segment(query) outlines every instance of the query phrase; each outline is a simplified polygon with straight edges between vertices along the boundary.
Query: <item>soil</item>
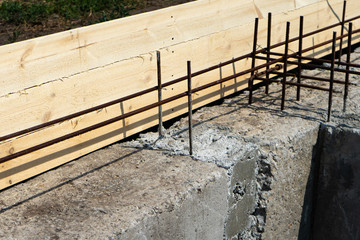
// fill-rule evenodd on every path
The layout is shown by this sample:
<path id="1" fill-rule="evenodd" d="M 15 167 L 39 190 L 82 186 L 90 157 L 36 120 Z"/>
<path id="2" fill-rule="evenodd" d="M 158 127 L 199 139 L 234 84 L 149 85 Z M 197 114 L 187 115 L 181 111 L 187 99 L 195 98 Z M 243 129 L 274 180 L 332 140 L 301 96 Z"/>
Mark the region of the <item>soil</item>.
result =
<path id="1" fill-rule="evenodd" d="M 3 45 L 24 40 L 42 36 L 54 33 L 76 28 L 84 26 L 89 25 L 90 19 L 88 17 L 75 21 L 67 21 L 55 14 L 49 18 L 44 21 L 34 24 L 26 24 L 19 25 L 6 23 L 0 20 L 0 45 Z M 167 7 L 192 1 L 194 0 L 144 0 L 142 6 L 146 6 L 131 11 L 129 15 L 133 15 L 137 14 Z M 96 21 L 96 17 L 93 17 L 91 20 Z"/>

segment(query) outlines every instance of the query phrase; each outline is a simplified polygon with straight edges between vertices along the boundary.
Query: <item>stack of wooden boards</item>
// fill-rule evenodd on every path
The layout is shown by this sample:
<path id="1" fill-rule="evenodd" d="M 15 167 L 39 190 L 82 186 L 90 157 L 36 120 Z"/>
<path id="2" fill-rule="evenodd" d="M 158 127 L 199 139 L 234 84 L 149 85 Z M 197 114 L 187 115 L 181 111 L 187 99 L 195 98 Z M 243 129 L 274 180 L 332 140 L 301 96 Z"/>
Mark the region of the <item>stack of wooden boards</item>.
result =
<path id="1" fill-rule="evenodd" d="M 250 52 L 252 48 L 254 18 L 260 18 L 258 47 L 266 47 L 267 18 L 268 11 L 273 13 L 272 44 L 284 41 L 286 21 L 291 21 L 291 37 L 298 36 L 299 16 L 305 16 L 305 33 L 339 22 L 342 14 L 343 0 L 274 0 L 270 1 L 254 0 L 199 0 L 194 2 L 95 25 L 84 27 L 0 47 L 0 76 L 0 102 L 1 136 L 37 125 L 126 96 L 157 85 L 156 50 L 161 51 L 162 63 L 162 78 L 164 82 L 186 75 L 186 61 L 191 59 L 193 71 L 197 71 L 230 59 Z M 5 188 L 148 128 L 158 124 L 157 109 L 148 111 L 23 156 L 4 163 L 0 164 L 0 189 Z M 0 158 L 122 114 L 157 101 L 157 93 L 155 92 L 113 106 L 18 137 L 0 143 Z M 195 109 L 246 87 L 247 79 L 243 77 L 205 90 L 193 96 Z M 249 67 L 250 59 L 202 75 L 194 79 L 193 87 L 225 77 Z M 164 121 L 173 118 L 187 111 L 186 98 L 163 105 Z M 186 81 L 163 89 L 164 98 L 186 91 Z M 333 29 L 308 39 L 304 43 L 304 48 L 331 38 Z M 353 17 L 359 14 L 360 0 L 347 0 L 347 18 Z M 291 45 L 291 51 L 297 51 L 297 42 Z M 325 55 L 326 51 L 313 53 Z M 359 23 L 355 22 L 356 30 Z"/>

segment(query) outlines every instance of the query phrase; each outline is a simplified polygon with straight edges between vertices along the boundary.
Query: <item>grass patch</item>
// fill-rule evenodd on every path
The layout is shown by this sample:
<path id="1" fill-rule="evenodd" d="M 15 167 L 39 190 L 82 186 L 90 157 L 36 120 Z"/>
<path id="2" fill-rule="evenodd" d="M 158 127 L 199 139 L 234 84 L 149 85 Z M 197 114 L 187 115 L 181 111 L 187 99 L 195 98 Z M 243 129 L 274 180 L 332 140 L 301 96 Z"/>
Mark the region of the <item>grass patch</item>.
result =
<path id="1" fill-rule="evenodd" d="M 74 28 L 124 17 L 134 14 L 191 1 L 192 0 L 0 0 L 0 45 L 28 39 Z"/>
<path id="2" fill-rule="evenodd" d="M 10 42 L 16 42 L 23 33 L 30 29 L 36 29 L 38 25 L 42 25 L 42 29 L 50 29 L 54 27 L 54 25 L 65 26 L 65 29 L 69 29 L 74 27 L 83 26 L 129 16 L 131 11 L 138 8 L 142 8 L 144 5 L 144 0 L 58 0 L 5 0 L 0 3 L 0 25 L 3 25 L 8 35 L 7 40 Z"/>
<path id="3" fill-rule="evenodd" d="M 132 10 L 140 6 L 140 1 L 136 0 L 74 0 L 66 1 L 68 0 L 51 0 L 41 1 L 37 0 L 27 1 L 14 1 L 4 0 L 0 6 L 0 19 L 6 23 L 14 24 L 18 25 L 27 23 L 28 24 L 38 24 L 55 14 L 68 21 L 77 21 L 82 20 L 90 22 L 88 23 L 100 22 L 128 16 L 131 10 Z"/>

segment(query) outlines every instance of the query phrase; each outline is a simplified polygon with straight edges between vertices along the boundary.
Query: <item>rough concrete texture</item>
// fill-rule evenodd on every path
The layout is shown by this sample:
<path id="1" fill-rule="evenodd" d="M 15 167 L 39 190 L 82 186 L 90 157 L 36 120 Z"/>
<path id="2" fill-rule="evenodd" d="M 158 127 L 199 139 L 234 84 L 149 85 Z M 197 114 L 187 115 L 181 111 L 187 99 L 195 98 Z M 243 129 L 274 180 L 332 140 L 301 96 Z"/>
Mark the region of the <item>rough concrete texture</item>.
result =
<path id="1" fill-rule="evenodd" d="M 254 104 L 249 107 L 246 93 L 228 98 L 221 104 L 200 109 L 194 115 L 194 158 L 188 157 L 188 143 L 187 118 L 183 118 L 165 131 L 165 136 L 160 139 L 156 133 L 148 133 L 133 141 L 115 145 L 92 154 L 4 191 L 0 192 L 1 224 L 0 237 L 12 239 L 184 239 L 309 239 L 311 233 L 314 181 L 314 163 L 319 154 L 319 130 L 327 115 L 328 93 L 302 89 L 302 101 L 295 102 L 295 88 L 287 88 L 286 111 L 280 111 L 281 85 L 272 84 L 269 95 L 265 95 L 262 87 L 254 93 Z M 359 124 L 360 108 L 360 87 L 352 85 L 346 114 L 342 112 L 343 103 L 341 94 L 334 94 L 332 126 Z M 304 71 L 307 75 L 325 76 L 329 73 L 317 69 Z M 355 52 L 352 57 L 356 62 L 360 55 Z M 307 81 L 324 87 L 329 84 Z M 357 76 L 352 76 L 351 81 L 359 83 Z M 342 86 L 336 86 L 336 91 L 343 91 Z M 337 74 L 336 78 L 343 79 L 343 74 Z"/>
<path id="2" fill-rule="evenodd" d="M 272 105 L 264 108 L 264 102 L 259 100 L 251 107 L 247 106 L 246 100 L 243 95 L 227 100 L 224 104 L 199 110 L 194 116 L 195 125 L 194 132 L 194 158 L 199 160 L 216 164 L 228 170 L 229 178 L 229 194 L 228 201 L 229 207 L 225 229 L 226 239 L 260 239 L 261 235 L 266 235 L 265 222 L 269 233 L 268 238 L 281 236 L 296 237 L 299 231 L 303 202 L 312 159 L 312 151 L 317 139 L 319 122 L 297 117 L 290 117 L 278 110 L 278 106 Z M 149 149 L 162 150 L 171 154 L 186 154 L 188 150 L 188 131 L 181 131 L 187 127 L 187 120 L 185 117 L 168 130 L 164 138 L 158 139 L 156 133 L 145 134 L 138 140 L 127 143 L 127 146 L 144 147 Z"/>
<path id="3" fill-rule="evenodd" d="M 155 151 L 126 149 L 118 145 L 114 145 L 107 149 L 102 150 L 35 178 L 15 187 L 1 192 L 0 205 L 3 209 L 1 213 L 0 224 L 0 238 L 5 239 L 123 239 L 122 234 L 126 236 L 135 236 L 124 239 L 196 239 L 197 234 L 210 239 L 214 237 L 221 240 L 223 233 L 223 224 L 226 211 L 227 177 L 224 170 L 216 166 L 203 163 L 184 156 L 167 156 Z M 137 237 L 138 225 L 143 226 L 146 231 Z M 22 201 L 21 205 L 6 209 Z M 209 224 L 202 224 L 205 218 Z"/>
<path id="4" fill-rule="evenodd" d="M 328 127 L 324 131 L 324 142 L 320 159 L 320 164 L 318 195 L 315 213 L 314 239 L 325 240 L 347 239 L 355 240 L 360 239 L 360 209 L 358 206 L 360 198 L 360 128 L 354 128 L 342 127 L 338 128 Z"/>

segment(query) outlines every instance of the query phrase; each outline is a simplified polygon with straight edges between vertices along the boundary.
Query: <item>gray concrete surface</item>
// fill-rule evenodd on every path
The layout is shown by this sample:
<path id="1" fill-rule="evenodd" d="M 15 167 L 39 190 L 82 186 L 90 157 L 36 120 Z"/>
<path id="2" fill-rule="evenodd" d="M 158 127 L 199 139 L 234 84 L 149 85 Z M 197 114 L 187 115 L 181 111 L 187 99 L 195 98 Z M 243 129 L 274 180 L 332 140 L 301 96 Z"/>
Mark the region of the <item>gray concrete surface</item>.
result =
<path id="1" fill-rule="evenodd" d="M 291 117 L 286 113 L 281 113 L 276 105 L 270 105 L 272 109 L 264 108 L 264 102 L 258 101 L 251 107 L 247 106 L 245 96 L 241 95 L 237 98 L 228 99 L 223 105 L 202 109 L 194 115 L 194 121 L 198 123 L 194 128 L 194 158 L 201 161 L 213 163 L 228 170 L 229 177 L 229 207 L 225 229 L 226 237 L 230 239 L 237 239 L 239 235 L 244 239 L 259 239 L 261 234 L 266 235 L 265 226 L 265 221 L 270 234 L 277 236 L 297 236 L 299 229 L 306 185 L 309 176 L 313 147 L 316 143 L 319 126 L 319 122 L 296 117 Z M 156 133 L 145 134 L 140 139 L 125 144 L 129 146 L 166 151 L 170 155 L 187 154 L 188 148 L 188 132 L 181 129 L 186 129 L 188 119 L 184 118 L 169 129 L 163 139 L 157 139 Z"/>
<path id="2" fill-rule="evenodd" d="M 187 118 L 183 118 L 167 129 L 163 138 L 158 138 L 157 133 L 148 133 L 133 141 L 117 144 L 79 159 L 0 193 L 0 237 L 6 239 L 205 239 L 308 239 L 312 232 L 312 218 L 315 163 L 322 145 L 318 140 L 320 126 L 325 124 L 327 109 L 327 93 L 303 89 L 301 102 L 295 102 L 295 88 L 287 88 L 286 111 L 280 111 L 280 98 L 281 86 L 273 83 L 269 96 L 265 95 L 263 87 L 254 93 L 254 105 L 248 106 L 246 93 L 228 98 L 221 104 L 200 109 L 194 115 L 194 158 L 188 156 L 188 141 Z M 332 115 L 332 126 L 346 125 L 351 126 L 359 123 L 360 109 L 360 86 L 352 86 L 346 114 L 342 112 L 343 103 L 341 95 L 335 94 Z M 328 75 L 328 73 L 316 69 L 306 70 L 306 74 L 317 75 Z M 351 81 L 359 83 L 359 79 L 353 75 Z M 356 61 L 360 57 L 357 53 L 352 55 Z M 336 86 L 337 91 L 342 91 L 342 86 Z M 314 84 L 327 86 L 327 82 Z"/>
<path id="3" fill-rule="evenodd" d="M 167 156 L 155 151 L 126 149 L 118 145 L 114 145 L 107 149 L 102 150 L 35 178 L 13 188 L 0 192 L 0 205 L 3 209 L 0 215 L 0 239 L 123 239 L 122 234 L 130 237 L 126 239 L 196 239 L 196 235 L 201 235 L 207 238 L 221 239 L 223 235 L 223 224 L 227 207 L 226 203 L 227 189 L 227 177 L 224 170 L 216 166 L 203 163 L 184 156 Z M 133 229 L 139 230 L 140 225 L 144 227 L 144 233 L 139 235 Z M 7 210 L 5 208 L 24 200 L 23 203 Z M 209 225 L 202 224 L 205 218 Z"/>

